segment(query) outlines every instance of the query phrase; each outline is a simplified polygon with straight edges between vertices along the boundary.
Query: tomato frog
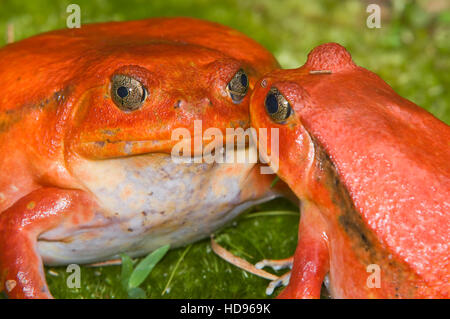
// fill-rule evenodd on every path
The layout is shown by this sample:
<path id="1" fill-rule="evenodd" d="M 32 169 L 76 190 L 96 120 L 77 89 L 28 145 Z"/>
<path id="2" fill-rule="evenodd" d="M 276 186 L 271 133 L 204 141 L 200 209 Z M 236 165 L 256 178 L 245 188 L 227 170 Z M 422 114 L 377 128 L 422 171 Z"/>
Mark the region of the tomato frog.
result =
<path id="1" fill-rule="evenodd" d="M 267 160 L 278 163 L 278 176 L 286 182 L 300 200 L 301 213 L 297 244 L 288 286 L 280 293 L 279 298 L 318 298 L 324 279 L 332 298 L 449 298 L 450 286 L 450 127 L 425 110 L 399 95 L 377 75 L 355 64 L 345 48 L 335 43 L 328 43 L 319 46 L 311 51 L 305 64 L 297 69 L 271 71 L 258 81 L 252 94 L 250 109 L 252 125 L 256 128 L 267 128 L 267 136 L 258 136 L 269 139 L 277 131 L 279 136 L 279 151 L 273 153 L 269 144 L 262 140 L 262 145 L 267 145 Z M 282 261 L 263 261 L 258 267 L 289 264 L 289 259 Z"/>
<path id="2" fill-rule="evenodd" d="M 166 244 L 176 247 L 205 237 L 252 205 L 278 196 L 277 190 L 269 189 L 273 176 L 260 174 L 256 163 L 174 163 L 170 151 L 177 142 L 170 134 L 178 127 L 193 132 L 195 120 L 200 120 L 203 129 L 213 127 L 225 132 L 225 128 L 249 128 L 249 94 L 258 78 L 278 66 L 273 56 L 259 44 L 235 30 L 214 23 L 188 18 L 157 18 L 135 21 L 84 25 L 80 28 L 53 31 L 10 44 L 0 49 L 0 77 L 4 80 L 0 103 L 0 288 L 11 298 L 51 298 L 45 280 L 43 265 L 61 265 L 73 263 L 89 263 L 117 258 L 121 252 L 138 257 Z M 207 138 L 200 136 L 200 143 L 207 144 Z M 249 152 L 249 146 L 238 151 Z"/>

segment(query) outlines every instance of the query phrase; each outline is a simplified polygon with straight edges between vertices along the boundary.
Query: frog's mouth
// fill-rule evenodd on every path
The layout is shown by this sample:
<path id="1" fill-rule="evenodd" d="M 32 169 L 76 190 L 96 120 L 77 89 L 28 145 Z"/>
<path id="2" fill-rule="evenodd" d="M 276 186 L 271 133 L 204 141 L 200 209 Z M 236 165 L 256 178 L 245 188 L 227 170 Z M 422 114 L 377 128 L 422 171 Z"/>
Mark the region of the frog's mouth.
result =
<path id="1" fill-rule="evenodd" d="M 196 163 L 203 162 L 209 163 L 213 162 L 222 163 L 257 163 L 257 155 L 256 148 L 250 134 L 243 132 L 216 137 L 195 136 L 192 138 L 186 138 L 178 140 L 134 140 L 130 141 L 120 140 L 116 141 L 107 139 L 100 141 L 89 141 L 83 142 L 76 148 L 76 152 L 89 159 L 102 159 L 119 158 L 152 153 L 163 153 L 171 155 L 175 162 L 192 162 Z M 245 154 L 246 159 L 243 158 L 243 154 Z M 244 149 L 246 152 L 239 152 Z"/>

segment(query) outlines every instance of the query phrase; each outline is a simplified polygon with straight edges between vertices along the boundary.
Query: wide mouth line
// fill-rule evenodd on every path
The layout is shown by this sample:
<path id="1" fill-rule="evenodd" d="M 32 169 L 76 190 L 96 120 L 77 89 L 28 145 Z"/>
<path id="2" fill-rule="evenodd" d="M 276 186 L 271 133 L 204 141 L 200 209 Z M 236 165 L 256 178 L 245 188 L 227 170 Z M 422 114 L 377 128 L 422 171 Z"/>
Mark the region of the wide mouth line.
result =
<path id="1" fill-rule="evenodd" d="M 128 143 L 134 144 L 135 143 L 150 143 L 154 144 L 175 143 L 191 141 L 194 141 L 199 138 L 201 138 L 202 142 L 212 142 L 218 139 L 195 136 L 194 137 L 181 139 L 172 139 L 156 140 L 152 139 L 144 140 L 111 140 L 109 139 L 101 140 L 85 141 L 80 144 L 95 144 L 99 145 L 109 143 L 109 144 Z M 228 141 L 228 138 L 233 138 L 232 143 L 234 144 L 239 143 L 239 138 L 243 137 L 248 136 L 249 140 L 256 138 L 251 133 L 250 135 L 242 134 L 238 135 L 235 134 L 231 135 L 222 135 L 222 141 Z M 234 138 L 238 138 L 238 142 L 235 142 Z M 249 144 L 246 141 L 245 144 Z"/>
<path id="2" fill-rule="evenodd" d="M 252 154 L 252 149 L 257 150 L 257 148 L 250 134 L 248 139 L 243 135 L 239 138 L 240 135 L 232 134 L 234 135 L 224 135 L 223 138 L 216 139 L 210 138 L 203 138 L 195 144 L 194 138 L 188 138 L 176 140 L 122 140 L 112 141 L 107 139 L 94 141 L 88 141 L 81 143 L 81 147 L 87 149 L 88 153 L 93 152 L 97 152 L 109 154 L 110 151 L 108 145 L 115 148 L 119 147 L 123 150 L 116 153 L 112 151 L 115 155 L 110 158 L 118 158 L 129 157 L 153 154 L 165 154 L 177 160 L 185 160 L 190 159 L 196 161 L 195 159 L 207 157 L 216 159 L 223 158 L 223 163 L 229 163 L 228 156 L 243 156 L 238 154 Z M 181 142 L 182 152 L 178 153 L 174 148 Z M 99 158 L 109 158 L 111 157 L 99 154 Z M 227 144 L 227 137 L 231 137 L 231 141 Z M 252 155 L 245 155 L 245 158 L 252 158 Z M 218 162 L 222 163 L 222 159 Z M 241 140 L 244 136 L 244 141 Z"/>

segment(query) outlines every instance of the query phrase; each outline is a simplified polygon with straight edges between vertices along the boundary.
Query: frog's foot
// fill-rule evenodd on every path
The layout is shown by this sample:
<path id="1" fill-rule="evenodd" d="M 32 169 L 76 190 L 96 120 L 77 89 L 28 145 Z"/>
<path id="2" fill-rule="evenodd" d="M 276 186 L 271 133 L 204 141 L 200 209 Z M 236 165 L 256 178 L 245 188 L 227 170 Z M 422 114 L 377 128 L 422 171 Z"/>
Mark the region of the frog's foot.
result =
<path id="1" fill-rule="evenodd" d="M 271 295 L 276 288 L 282 285 L 285 286 L 289 283 L 289 281 L 291 271 L 279 277 L 275 275 L 265 271 L 261 269 L 265 266 L 270 266 L 274 269 L 279 269 L 291 267 L 293 258 L 292 257 L 277 261 L 278 260 L 264 260 L 256 264 L 256 266 L 237 256 L 228 251 L 214 241 L 213 236 L 211 236 L 211 246 L 214 252 L 220 257 L 239 268 L 258 276 L 266 279 L 271 280 L 266 290 L 266 295 Z"/>
<path id="2" fill-rule="evenodd" d="M 277 260 L 265 259 L 255 264 L 256 269 L 262 269 L 266 267 L 269 267 L 276 271 L 288 268 L 292 269 L 293 262 L 294 256 L 288 258 Z M 287 286 L 289 282 L 291 271 L 289 271 L 277 279 L 270 282 L 266 290 L 266 295 L 272 295 L 274 291 L 277 287 L 283 286 Z"/>
<path id="3" fill-rule="evenodd" d="M 36 298 L 41 299 L 52 298 L 46 283 L 42 260 L 37 250 L 37 240 L 40 234 L 61 225 L 73 225 L 74 220 L 79 221 L 92 218 L 90 202 L 81 191 L 65 190 L 54 188 L 40 188 L 25 196 L 0 214 L 0 290 L 6 290 L 7 295 L 11 298 Z"/>
<path id="4" fill-rule="evenodd" d="M 290 271 L 279 277 L 278 278 L 278 279 L 271 281 L 266 289 L 266 295 L 272 295 L 275 289 L 281 286 L 287 286 L 289 283 L 290 278 L 291 274 L 291 271 Z"/>

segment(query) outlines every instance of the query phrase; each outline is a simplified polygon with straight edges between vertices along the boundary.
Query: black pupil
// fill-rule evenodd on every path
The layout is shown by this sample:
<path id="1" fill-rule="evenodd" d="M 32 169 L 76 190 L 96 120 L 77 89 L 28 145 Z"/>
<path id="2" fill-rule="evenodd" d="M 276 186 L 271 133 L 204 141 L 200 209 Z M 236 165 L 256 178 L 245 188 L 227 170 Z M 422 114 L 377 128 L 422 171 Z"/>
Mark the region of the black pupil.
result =
<path id="1" fill-rule="evenodd" d="M 266 98 L 265 102 L 266 108 L 269 114 L 273 114 L 277 112 L 278 110 L 278 102 L 276 97 L 274 93 L 269 93 Z"/>
<path id="2" fill-rule="evenodd" d="M 248 83 L 248 79 L 246 75 L 247 74 L 241 74 L 240 80 L 243 87 L 247 87 Z"/>
<path id="3" fill-rule="evenodd" d="M 127 88 L 123 86 L 122 86 L 117 89 L 117 93 L 120 98 L 126 98 L 124 97 L 128 96 L 129 92 Z"/>

